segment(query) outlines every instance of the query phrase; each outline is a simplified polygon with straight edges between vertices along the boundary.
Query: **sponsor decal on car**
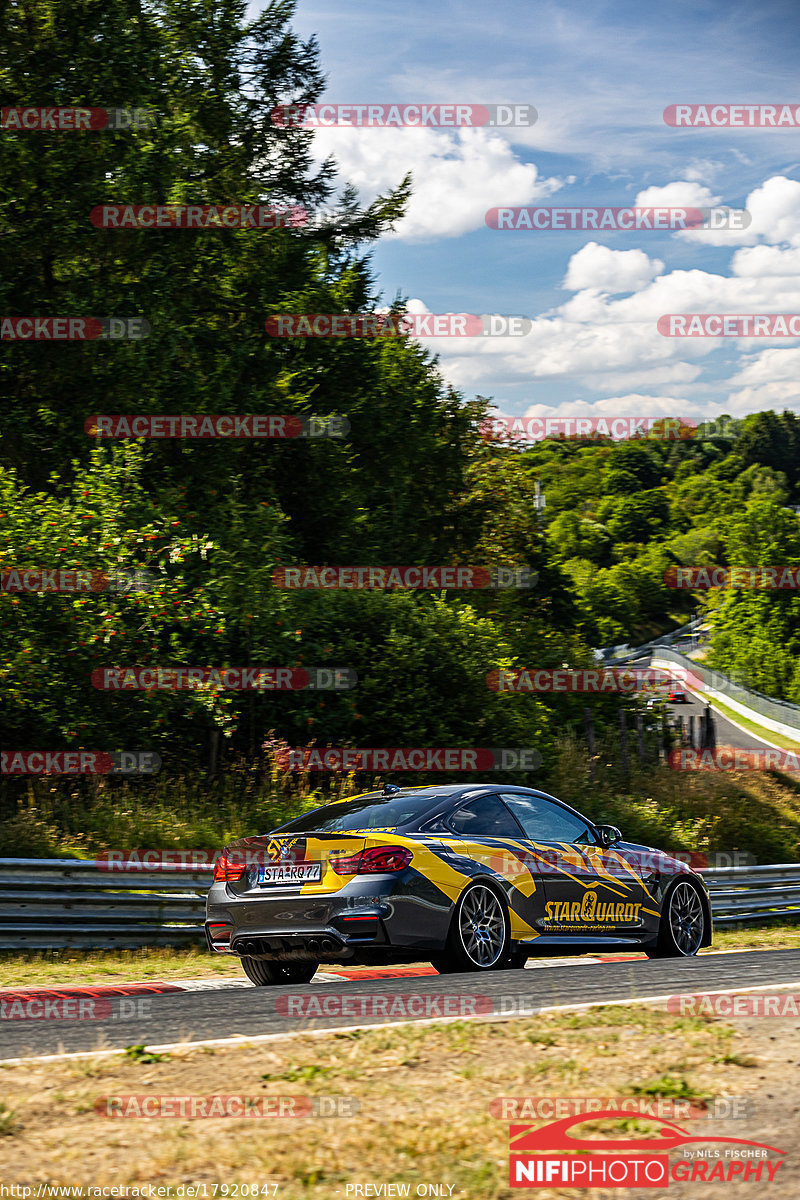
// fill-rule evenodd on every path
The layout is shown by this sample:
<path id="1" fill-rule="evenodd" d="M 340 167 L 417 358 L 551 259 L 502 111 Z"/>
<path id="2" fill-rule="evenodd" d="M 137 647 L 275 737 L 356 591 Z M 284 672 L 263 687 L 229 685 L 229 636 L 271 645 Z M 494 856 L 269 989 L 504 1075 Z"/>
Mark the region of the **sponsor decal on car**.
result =
<path id="1" fill-rule="evenodd" d="M 558 901 L 545 903 L 546 916 L 542 924 L 550 928 L 556 926 L 560 928 L 585 927 L 587 923 L 600 928 L 612 924 L 630 924 L 639 923 L 641 904 L 637 903 L 598 901 L 595 892 L 589 891 L 584 896 L 582 901 Z"/>

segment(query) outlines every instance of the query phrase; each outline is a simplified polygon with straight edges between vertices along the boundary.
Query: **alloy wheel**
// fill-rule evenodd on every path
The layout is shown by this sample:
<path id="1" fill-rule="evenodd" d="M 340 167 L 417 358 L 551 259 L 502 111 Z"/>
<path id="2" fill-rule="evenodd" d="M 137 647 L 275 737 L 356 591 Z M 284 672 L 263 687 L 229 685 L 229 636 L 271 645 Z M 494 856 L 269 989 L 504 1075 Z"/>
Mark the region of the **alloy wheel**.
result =
<path id="1" fill-rule="evenodd" d="M 669 922 L 671 935 L 677 949 L 681 955 L 688 956 L 694 955 L 700 947 L 704 930 L 704 917 L 702 903 L 696 889 L 690 883 L 679 883 L 671 894 L 669 904 Z"/>
<path id="2" fill-rule="evenodd" d="M 467 957 L 480 968 L 488 968 L 497 962 L 504 952 L 506 941 L 505 917 L 501 903 L 495 893 L 487 887 L 478 884 L 471 888 L 464 897 L 459 912 L 458 925 L 461 942 Z"/>

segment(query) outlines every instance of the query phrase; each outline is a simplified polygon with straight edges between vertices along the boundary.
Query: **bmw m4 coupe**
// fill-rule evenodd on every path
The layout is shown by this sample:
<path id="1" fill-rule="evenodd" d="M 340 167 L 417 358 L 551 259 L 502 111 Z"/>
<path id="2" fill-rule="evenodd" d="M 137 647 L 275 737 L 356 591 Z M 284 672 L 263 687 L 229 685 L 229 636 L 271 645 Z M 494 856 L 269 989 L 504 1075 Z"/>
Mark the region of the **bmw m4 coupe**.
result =
<path id="1" fill-rule="evenodd" d="M 206 909 L 206 935 L 211 952 L 239 955 L 248 978 L 258 985 L 310 981 L 320 963 L 378 964 L 428 960 L 440 972 L 487 971 L 524 966 L 527 957 L 601 951 L 644 951 L 651 957 L 690 956 L 711 943 L 712 926 L 709 896 L 701 874 L 658 850 L 626 842 L 614 826 L 596 825 L 559 799 L 530 788 L 476 783 L 407 789 L 394 786 L 312 810 L 264 835 L 242 839 L 226 847 L 216 861 Z"/>

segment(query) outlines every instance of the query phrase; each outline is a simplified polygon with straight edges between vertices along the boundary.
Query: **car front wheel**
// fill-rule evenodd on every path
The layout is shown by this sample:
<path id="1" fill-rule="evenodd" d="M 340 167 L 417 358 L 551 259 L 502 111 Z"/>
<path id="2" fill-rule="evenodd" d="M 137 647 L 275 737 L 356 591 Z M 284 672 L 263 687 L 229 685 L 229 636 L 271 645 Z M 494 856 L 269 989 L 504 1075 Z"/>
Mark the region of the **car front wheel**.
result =
<path id="1" fill-rule="evenodd" d="M 668 894 L 661 918 L 657 945 L 646 949 L 649 958 L 687 957 L 696 955 L 702 944 L 705 932 L 705 915 L 702 900 L 696 887 L 688 882 L 679 882 Z"/>
<path id="2" fill-rule="evenodd" d="M 242 956 L 241 960 L 244 971 L 250 980 L 257 986 L 266 986 L 284 984 L 300 984 L 310 982 L 318 968 L 319 964 L 314 962 L 304 963 L 283 963 L 271 962 L 246 956 Z"/>

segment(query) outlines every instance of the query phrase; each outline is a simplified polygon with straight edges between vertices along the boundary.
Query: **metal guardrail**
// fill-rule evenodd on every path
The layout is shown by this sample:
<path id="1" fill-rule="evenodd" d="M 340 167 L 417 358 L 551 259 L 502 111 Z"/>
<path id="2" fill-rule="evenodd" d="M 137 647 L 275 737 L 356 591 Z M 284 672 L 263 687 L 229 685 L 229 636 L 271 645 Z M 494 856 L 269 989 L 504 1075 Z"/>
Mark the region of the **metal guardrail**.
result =
<path id="1" fill-rule="evenodd" d="M 104 869 L 92 860 L 0 859 L 0 950 L 34 950 L 68 948 L 95 949 L 132 948 L 147 946 L 202 944 L 205 895 L 211 880 L 211 866 L 130 872 Z M 709 886 L 715 925 L 753 922 L 775 917 L 800 919 L 800 863 L 713 869 L 701 872 Z"/>
<path id="2" fill-rule="evenodd" d="M 211 866 L 184 868 L 176 865 L 163 870 L 121 871 L 99 865 L 93 860 L 61 859 L 0 859 L 0 950 L 32 950 L 62 948 L 105 949 L 202 943 L 205 896 L 211 881 Z"/>
<path id="3" fill-rule="evenodd" d="M 681 626 L 642 645 L 635 647 L 629 647 L 620 654 L 613 654 L 619 647 L 606 647 L 596 652 L 603 656 L 604 665 L 621 664 L 642 657 L 649 652 L 669 646 L 675 640 L 681 641 L 687 634 L 699 629 L 705 619 L 698 616 Z"/>
<path id="4" fill-rule="evenodd" d="M 755 922 L 767 918 L 780 917 L 800 919 L 800 864 L 769 865 L 710 869 L 702 872 L 711 896 L 714 925 Z"/>
<path id="5" fill-rule="evenodd" d="M 800 705 L 771 697 L 736 682 L 724 673 L 710 669 L 702 663 L 692 659 L 669 647 L 663 647 L 658 650 L 658 656 L 669 662 L 673 662 L 684 667 L 713 689 L 724 692 L 731 700 L 736 701 L 753 712 L 781 723 L 800 732 Z"/>

